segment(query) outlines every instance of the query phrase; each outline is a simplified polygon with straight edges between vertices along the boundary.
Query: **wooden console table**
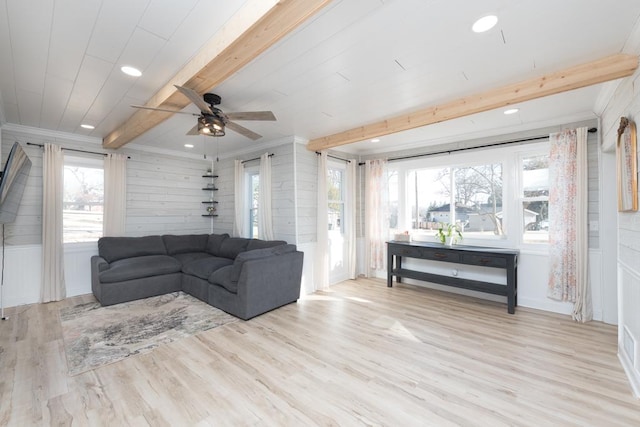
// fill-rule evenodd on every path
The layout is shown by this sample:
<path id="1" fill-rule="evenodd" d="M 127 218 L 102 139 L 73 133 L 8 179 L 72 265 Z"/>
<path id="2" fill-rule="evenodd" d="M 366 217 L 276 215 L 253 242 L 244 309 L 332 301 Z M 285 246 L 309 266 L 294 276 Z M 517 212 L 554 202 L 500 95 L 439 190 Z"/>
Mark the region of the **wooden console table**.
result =
<path id="1" fill-rule="evenodd" d="M 517 258 L 519 254 L 519 250 L 458 245 L 449 247 L 438 243 L 389 241 L 387 245 L 388 253 L 388 268 L 387 286 L 392 288 L 392 278 L 396 275 L 396 281 L 400 284 L 403 277 L 498 295 L 507 296 L 508 313 L 513 314 L 517 303 Z M 499 284 L 411 270 L 402 268 L 402 257 L 407 257 L 462 264 L 497 268 L 506 270 L 506 286 Z"/>

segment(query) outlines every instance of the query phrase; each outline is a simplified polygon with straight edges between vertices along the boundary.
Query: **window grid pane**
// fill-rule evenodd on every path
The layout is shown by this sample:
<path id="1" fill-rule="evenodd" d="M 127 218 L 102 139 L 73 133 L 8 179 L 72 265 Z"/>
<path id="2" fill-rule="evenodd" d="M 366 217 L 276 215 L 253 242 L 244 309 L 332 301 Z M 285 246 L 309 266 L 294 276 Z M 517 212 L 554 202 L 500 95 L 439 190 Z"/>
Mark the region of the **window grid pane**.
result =
<path id="1" fill-rule="evenodd" d="M 522 196 L 523 242 L 528 243 L 547 243 L 548 239 L 549 219 L 548 221 L 549 204 L 548 200 L 549 190 L 549 158 L 548 154 L 538 154 L 525 157 L 522 160 L 522 187 L 521 194 Z"/>
<path id="2" fill-rule="evenodd" d="M 102 169 L 78 166 L 65 165 L 64 170 L 63 221 L 63 243 L 87 242 L 96 241 L 102 236 L 103 228 L 104 176 Z"/>

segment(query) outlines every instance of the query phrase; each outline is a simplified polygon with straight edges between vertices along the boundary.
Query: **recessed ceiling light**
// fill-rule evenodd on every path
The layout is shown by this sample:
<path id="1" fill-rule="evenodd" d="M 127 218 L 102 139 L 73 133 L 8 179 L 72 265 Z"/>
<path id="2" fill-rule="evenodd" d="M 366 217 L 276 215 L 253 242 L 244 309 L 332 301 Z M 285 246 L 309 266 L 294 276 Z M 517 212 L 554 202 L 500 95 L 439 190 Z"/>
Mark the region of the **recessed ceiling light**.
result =
<path id="1" fill-rule="evenodd" d="M 493 15 L 489 15 L 483 17 L 479 19 L 473 24 L 472 29 L 474 32 L 479 33 L 485 32 L 491 29 L 497 24 L 498 20 L 497 16 Z"/>
<path id="2" fill-rule="evenodd" d="M 517 108 L 511 108 L 513 109 L 508 109 L 503 112 L 505 115 L 509 115 L 517 113 L 520 110 Z"/>
<path id="3" fill-rule="evenodd" d="M 96 128 L 92 125 L 88 124 L 81 124 L 81 127 L 85 129 L 89 129 L 91 130 Z"/>
<path id="4" fill-rule="evenodd" d="M 188 148 L 192 148 L 195 146 L 192 144 L 184 144 L 184 147 Z"/>
<path id="5" fill-rule="evenodd" d="M 373 139 L 372 138 L 370 142 L 375 143 L 380 142 L 380 139 L 376 138 Z"/>
<path id="6" fill-rule="evenodd" d="M 142 75 L 141 71 L 134 67 L 130 66 L 122 66 L 121 69 L 122 72 L 126 74 L 131 76 L 138 77 Z"/>

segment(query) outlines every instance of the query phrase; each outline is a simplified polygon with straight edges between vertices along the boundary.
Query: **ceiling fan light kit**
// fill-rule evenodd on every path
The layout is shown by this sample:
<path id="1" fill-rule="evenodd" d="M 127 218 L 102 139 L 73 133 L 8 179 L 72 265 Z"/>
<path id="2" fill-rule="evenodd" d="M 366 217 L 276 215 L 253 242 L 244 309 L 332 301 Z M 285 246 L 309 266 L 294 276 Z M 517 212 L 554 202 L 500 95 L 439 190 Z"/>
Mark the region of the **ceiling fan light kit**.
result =
<path id="1" fill-rule="evenodd" d="M 198 119 L 198 133 L 209 136 L 220 137 L 225 135 L 225 124 L 223 120 L 218 117 L 210 115 L 201 115 Z"/>
<path id="2" fill-rule="evenodd" d="M 131 107 L 142 109 L 193 115 L 198 117 L 196 126 L 187 132 L 187 135 L 203 135 L 217 137 L 226 136 L 226 127 L 252 140 L 256 140 L 262 137 L 262 136 L 234 122 L 234 120 L 275 121 L 276 119 L 271 111 L 262 111 L 238 112 L 226 114 L 214 106 L 221 103 L 221 97 L 215 94 L 207 93 L 201 96 L 196 92 L 190 88 L 174 85 L 178 90 L 200 109 L 200 115 L 189 112 L 135 105 Z"/>

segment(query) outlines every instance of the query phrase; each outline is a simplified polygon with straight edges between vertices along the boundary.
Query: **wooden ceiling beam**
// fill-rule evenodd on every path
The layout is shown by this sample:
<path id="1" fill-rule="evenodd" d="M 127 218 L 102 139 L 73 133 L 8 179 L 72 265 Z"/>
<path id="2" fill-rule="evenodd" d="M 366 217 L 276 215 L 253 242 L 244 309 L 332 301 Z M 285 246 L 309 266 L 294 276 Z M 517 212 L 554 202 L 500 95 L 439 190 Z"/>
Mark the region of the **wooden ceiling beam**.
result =
<path id="1" fill-rule="evenodd" d="M 505 86 L 413 112 L 327 136 L 310 140 L 307 145 L 307 149 L 313 151 L 327 149 L 441 122 L 507 106 L 629 76 L 633 74 L 638 66 L 638 55 L 617 54 L 560 71 Z"/>
<path id="2" fill-rule="evenodd" d="M 146 107 L 181 110 L 191 102 L 176 89 L 174 85 L 184 86 L 192 89 L 199 93 L 204 93 L 217 86 L 273 45 L 332 1 L 330 0 L 251 0 L 233 17 L 203 49 L 145 104 Z M 103 140 L 103 147 L 111 149 L 120 148 L 138 136 L 156 126 L 173 115 L 172 113 L 138 109 L 134 111 L 127 121 L 109 134 Z"/>

